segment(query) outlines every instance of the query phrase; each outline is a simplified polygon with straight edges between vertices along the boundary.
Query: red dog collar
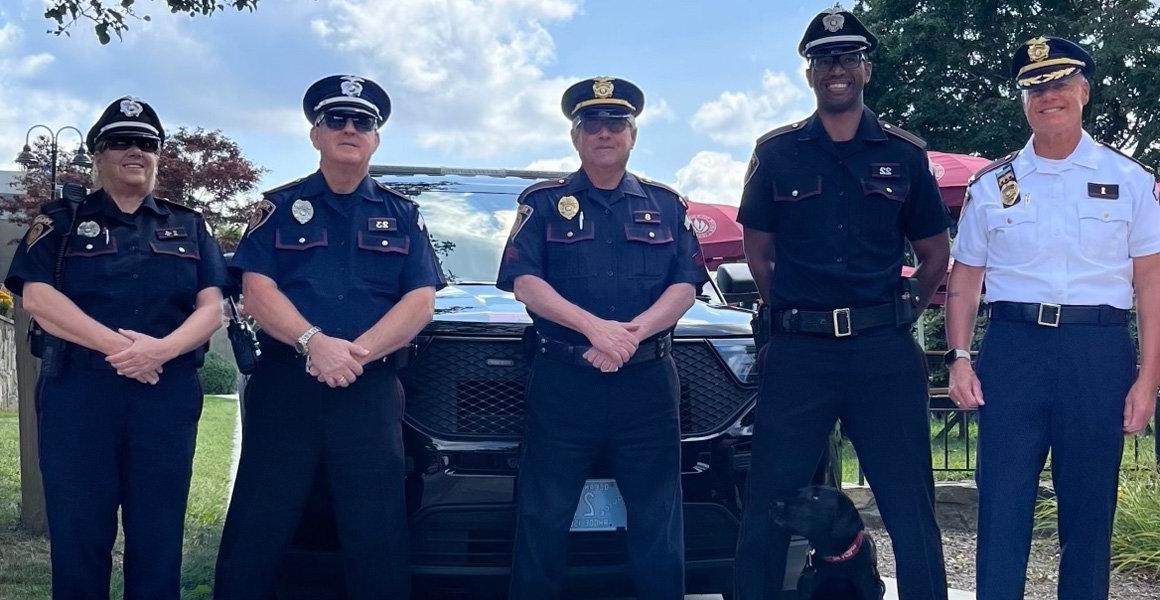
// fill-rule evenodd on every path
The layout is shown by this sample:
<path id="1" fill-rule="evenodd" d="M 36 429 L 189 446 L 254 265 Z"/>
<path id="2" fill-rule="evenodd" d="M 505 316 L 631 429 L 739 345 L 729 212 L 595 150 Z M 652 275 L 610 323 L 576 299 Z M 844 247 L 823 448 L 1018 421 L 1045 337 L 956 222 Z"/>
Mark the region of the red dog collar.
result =
<path id="1" fill-rule="evenodd" d="M 823 556 L 822 560 L 828 563 L 840 563 L 848 561 L 858 554 L 864 538 L 864 531 L 859 531 L 849 547 L 849 548 L 839 555 L 833 556 Z"/>

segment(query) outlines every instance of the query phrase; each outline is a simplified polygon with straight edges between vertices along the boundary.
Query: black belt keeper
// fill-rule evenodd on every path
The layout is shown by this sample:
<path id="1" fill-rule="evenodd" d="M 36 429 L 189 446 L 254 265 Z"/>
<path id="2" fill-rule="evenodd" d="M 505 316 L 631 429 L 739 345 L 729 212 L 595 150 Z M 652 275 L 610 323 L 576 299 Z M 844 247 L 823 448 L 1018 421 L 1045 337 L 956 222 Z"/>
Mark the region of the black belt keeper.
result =
<path id="1" fill-rule="evenodd" d="M 776 332 L 812 334 L 838 338 L 847 337 L 870 330 L 891 327 L 910 326 L 910 321 L 900 323 L 894 302 L 865 308 L 843 308 L 827 311 L 788 309 L 776 312 L 772 321 L 773 330 Z"/>
<path id="2" fill-rule="evenodd" d="M 1069 324 L 1085 324 L 1107 326 L 1122 326 L 1128 324 L 1130 315 L 1128 310 L 1105 305 L 1062 305 L 1046 303 L 1029 303 L 1002 301 L 989 303 L 988 310 L 989 318 L 993 320 L 1023 322 L 1028 322 L 1047 327 L 1056 327 Z"/>
<path id="3" fill-rule="evenodd" d="M 538 342 L 536 352 L 541 356 L 548 359 L 569 364 L 594 368 L 583 356 L 592 346 L 586 345 L 575 345 L 538 335 Z M 659 359 L 671 354 L 672 348 L 672 334 L 665 334 L 641 342 L 637 350 L 624 366 L 637 364 Z"/>

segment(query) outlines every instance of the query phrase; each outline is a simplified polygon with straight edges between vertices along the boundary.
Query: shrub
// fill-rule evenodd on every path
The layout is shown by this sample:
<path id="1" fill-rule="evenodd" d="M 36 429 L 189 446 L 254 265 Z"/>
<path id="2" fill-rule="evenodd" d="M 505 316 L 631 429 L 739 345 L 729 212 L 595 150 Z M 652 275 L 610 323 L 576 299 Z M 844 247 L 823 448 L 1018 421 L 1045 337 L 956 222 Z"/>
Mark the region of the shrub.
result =
<path id="1" fill-rule="evenodd" d="M 204 393 L 217 395 L 237 393 L 237 382 L 238 374 L 234 365 L 221 355 L 215 352 L 209 352 L 205 358 L 204 364 L 199 373 Z"/>

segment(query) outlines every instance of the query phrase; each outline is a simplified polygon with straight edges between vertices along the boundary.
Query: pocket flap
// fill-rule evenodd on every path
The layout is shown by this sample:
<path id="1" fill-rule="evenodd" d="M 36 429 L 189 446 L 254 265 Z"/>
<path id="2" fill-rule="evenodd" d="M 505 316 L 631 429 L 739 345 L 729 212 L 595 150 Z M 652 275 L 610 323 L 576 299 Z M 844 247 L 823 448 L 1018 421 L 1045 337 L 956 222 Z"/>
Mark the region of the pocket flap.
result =
<path id="1" fill-rule="evenodd" d="M 360 231 L 358 234 L 358 247 L 363 250 L 391 253 L 409 254 L 410 237 L 406 235 L 395 232 L 391 233 L 376 231 Z"/>
<path id="2" fill-rule="evenodd" d="M 645 225 L 625 224 L 626 240 L 651 244 L 660 244 L 669 243 L 673 241 L 672 231 L 668 228 L 660 228 L 649 225 Z"/>
<path id="3" fill-rule="evenodd" d="M 579 229 L 578 223 L 563 223 L 549 222 L 546 233 L 546 239 L 548 242 L 569 244 L 581 241 L 592 240 L 594 237 L 594 226 L 590 225 L 584 230 Z"/>
<path id="4" fill-rule="evenodd" d="M 150 241 L 150 245 L 154 253 L 170 255 L 184 258 L 199 259 L 200 255 L 198 245 L 190 240 L 170 240 L 166 241 Z"/>
<path id="5" fill-rule="evenodd" d="M 903 181 L 897 181 L 885 179 L 871 179 L 867 180 L 861 180 L 864 196 L 878 196 L 890 200 L 898 202 L 905 202 L 908 190 L 908 184 Z"/>
<path id="6" fill-rule="evenodd" d="M 286 250 L 303 250 L 320 246 L 324 247 L 328 245 L 328 234 L 326 229 L 300 229 L 296 230 L 278 228 L 275 233 L 275 248 Z"/>
<path id="7" fill-rule="evenodd" d="M 100 236 L 93 238 L 74 238 L 70 243 L 69 250 L 66 252 L 66 256 L 89 257 L 117 253 L 117 248 L 116 238 L 110 237 L 107 242 L 104 236 Z"/>
<path id="8" fill-rule="evenodd" d="M 988 212 L 986 220 L 988 230 L 1005 229 L 1023 223 L 1033 223 L 1036 219 L 1034 214 L 1028 210 L 1006 209 L 1001 209 Z"/>
<path id="9" fill-rule="evenodd" d="M 821 194 L 821 190 L 822 180 L 821 176 L 793 179 L 775 180 L 774 185 L 774 201 L 799 201 L 817 196 Z"/>
<path id="10" fill-rule="evenodd" d="M 1124 203 L 1115 203 L 1104 201 L 1094 201 L 1090 202 L 1080 202 L 1078 205 L 1078 214 L 1081 219 L 1097 219 L 1105 222 L 1114 221 L 1131 222 L 1132 208 L 1130 204 Z"/>

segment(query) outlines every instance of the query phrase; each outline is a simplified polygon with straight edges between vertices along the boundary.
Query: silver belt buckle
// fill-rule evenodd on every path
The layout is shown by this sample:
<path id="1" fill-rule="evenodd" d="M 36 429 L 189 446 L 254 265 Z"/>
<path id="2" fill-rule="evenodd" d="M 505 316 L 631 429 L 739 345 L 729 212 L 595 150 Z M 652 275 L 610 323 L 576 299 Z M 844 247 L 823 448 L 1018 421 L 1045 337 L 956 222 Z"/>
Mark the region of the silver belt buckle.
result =
<path id="1" fill-rule="evenodd" d="M 844 337 L 852 336 L 851 310 L 850 307 L 832 310 L 832 319 L 834 336 L 839 338 Z"/>
<path id="2" fill-rule="evenodd" d="M 1060 323 L 1061 311 L 1061 305 L 1057 304 L 1044 303 L 1040 303 L 1038 308 L 1037 323 L 1038 325 L 1050 327 L 1058 327 Z"/>

